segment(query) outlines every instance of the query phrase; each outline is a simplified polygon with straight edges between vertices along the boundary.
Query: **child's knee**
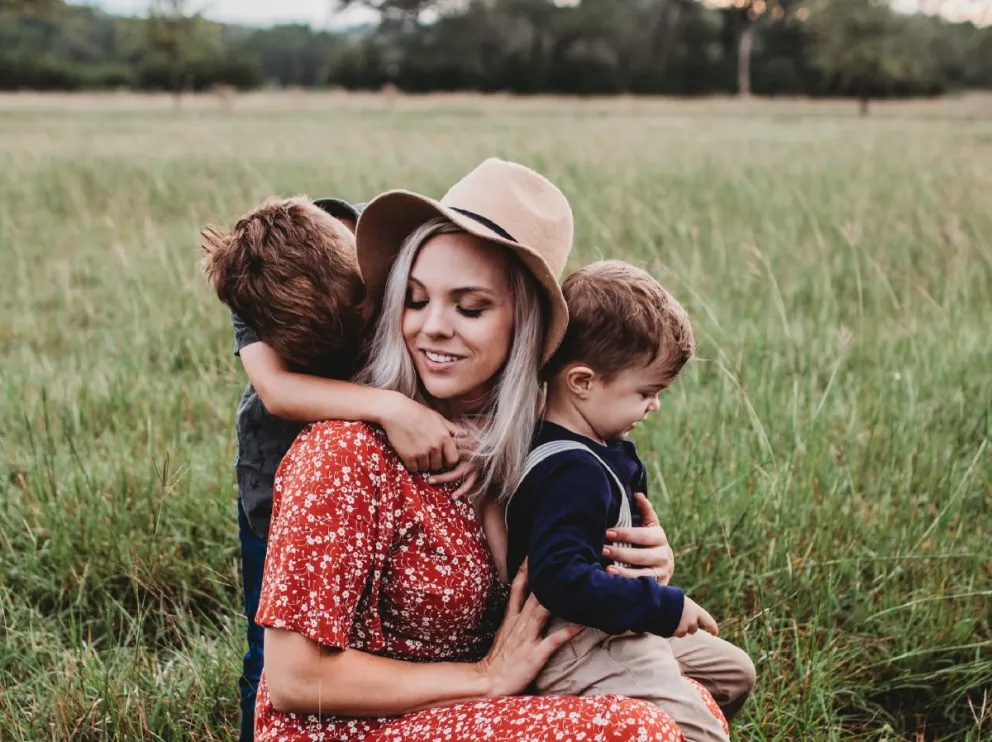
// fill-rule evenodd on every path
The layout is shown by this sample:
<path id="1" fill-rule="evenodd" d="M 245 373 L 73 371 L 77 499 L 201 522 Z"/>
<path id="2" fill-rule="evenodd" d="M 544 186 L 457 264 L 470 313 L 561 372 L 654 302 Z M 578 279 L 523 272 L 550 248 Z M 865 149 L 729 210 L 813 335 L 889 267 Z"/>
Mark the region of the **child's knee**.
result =
<path id="1" fill-rule="evenodd" d="M 756 670 L 751 658 L 742 649 L 725 642 L 721 652 L 718 667 L 710 678 L 713 693 L 727 722 L 731 721 L 738 715 L 756 685 Z"/>
<path id="2" fill-rule="evenodd" d="M 747 697 L 753 690 L 756 684 L 756 669 L 749 655 L 743 650 L 735 646 L 728 657 L 732 670 L 728 675 L 728 684 L 731 697 L 735 700 L 741 700 Z"/>

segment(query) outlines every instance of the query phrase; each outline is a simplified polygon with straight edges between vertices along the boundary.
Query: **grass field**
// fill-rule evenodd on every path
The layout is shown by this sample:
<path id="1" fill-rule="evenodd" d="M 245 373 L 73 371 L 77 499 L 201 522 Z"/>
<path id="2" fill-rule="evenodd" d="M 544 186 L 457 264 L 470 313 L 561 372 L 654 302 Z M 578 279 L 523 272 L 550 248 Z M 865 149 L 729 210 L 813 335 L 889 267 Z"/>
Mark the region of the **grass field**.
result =
<path id="1" fill-rule="evenodd" d="M 207 222 L 227 223 L 272 193 L 365 199 L 392 186 L 438 195 L 483 158 L 494 154 L 531 164 L 562 186 L 578 219 L 573 267 L 604 255 L 645 265 L 693 311 L 700 356 L 636 440 L 649 464 L 653 499 L 678 554 L 675 580 L 720 619 L 723 634 L 747 648 L 758 668 L 759 688 L 735 728 L 739 740 L 992 740 L 992 422 L 992 103 L 987 99 L 879 106 L 873 119 L 858 120 L 853 104 L 494 100 L 459 97 L 410 100 L 288 96 L 251 99 L 226 111 L 207 98 L 174 112 L 167 99 L 0 97 L 0 736 L 1 740 L 233 740 L 242 639 L 234 478 L 234 410 L 246 379 L 231 351 L 228 317 L 198 275 L 198 229 Z"/>

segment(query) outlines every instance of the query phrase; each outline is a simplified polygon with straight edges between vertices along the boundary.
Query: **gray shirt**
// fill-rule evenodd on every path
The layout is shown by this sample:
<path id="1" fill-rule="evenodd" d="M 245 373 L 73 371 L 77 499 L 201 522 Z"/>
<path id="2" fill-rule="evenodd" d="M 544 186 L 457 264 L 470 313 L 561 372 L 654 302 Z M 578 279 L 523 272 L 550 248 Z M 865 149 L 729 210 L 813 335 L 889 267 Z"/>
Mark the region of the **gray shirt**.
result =
<path id="1" fill-rule="evenodd" d="M 250 382 L 243 394 L 237 410 L 237 445 L 236 470 L 239 493 L 244 510 L 253 531 L 261 538 L 267 538 L 271 513 L 275 474 L 281 461 L 306 424 L 276 417 L 267 410 Z M 235 337 L 234 353 L 239 356 L 242 348 L 259 341 L 253 330 L 232 312 L 231 318 Z"/>
<path id="2" fill-rule="evenodd" d="M 292 421 L 275 416 L 266 408 L 250 382 L 243 394 L 237 410 L 237 455 L 235 464 L 240 499 L 252 530 L 261 538 L 267 538 L 271 516 L 275 474 L 283 458 L 307 423 Z M 352 358 L 342 358 L 322 369 L 307 369 L 307 373 L 328 378 L 347 379 L 357 370 L 362 358 L 357 351 Z M 260 340 L 251 328 L 232 312 L 231 317 L 235 340 L 234 353 L 238 356 L 243 348 Z"/>

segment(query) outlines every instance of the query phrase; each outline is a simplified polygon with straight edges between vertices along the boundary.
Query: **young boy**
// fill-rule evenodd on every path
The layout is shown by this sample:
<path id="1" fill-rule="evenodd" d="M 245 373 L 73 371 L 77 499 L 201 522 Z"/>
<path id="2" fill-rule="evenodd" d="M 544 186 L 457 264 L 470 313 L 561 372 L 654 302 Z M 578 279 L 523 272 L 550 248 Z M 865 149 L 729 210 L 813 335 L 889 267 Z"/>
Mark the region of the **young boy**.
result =
<path id="1" fill-rule="evenodd" d="M 263 630 L 254 623 L 261 587 L 275 476 L 280 462 L 305 424 L 324 419 L 360 420 L 381 425 L 407 469 L 427 472 L 455 466 L 459 458 L 452 427 L 442 416 L 398 393 L 355 385 L 346 380 L 360 367 L 374 308 L 368 305 L 357 262 L 353 231 L 361 208 L 333 198 L 309 202 L 307 198 L 270 199 L 243 216 L 229 233 L 208 227 L 203 233 L 203 272 L 222 301 L 230 308 L 235 339 L 234 352 L 239 356 L 250 381 L 238 407 L 236 470 L 239 494 L 239 520 L 248 646 L 240 682 L 242 717 L 241 742 L 253 740 L 254 700 L 263 660 Z M 457 481 L 466 473 L 463 466 L 434 477 L 439 484 Z M 472 486 L 469 476 L 463 486 Z"/>
<path id="2" fill-rule="evenodd" d="M 565 340 L 550 364 L 545 416 L 521 481 L 507 508 L 509 574 L 514 574 L 526 557 L 530 589 L 558 622 L 569 621 L 589 627 L 553 656 L 535 682 L 537 693 L 587 695 L 614 693 L 651 700 L 669 712 L 690 742 L 728 742 L 728 733 L 683 672 L 709 689 L 730 719 L 754 685 L 754 666 L 743 651 L 716 637 L 716 621 L 678 588 L 647 577 L 631 578 L 614 573 L 604 533 L 610 528 L 638 525 L 633 493 L 646 491 L 646 471 L 627 434 L 659 407 L 658 394 L 672 384 L 695 350 L 690 320 L 682 306 L 646 272 L 616 260 L 592 264 L 570 276 L 562 286 L 570 314 Z"/>

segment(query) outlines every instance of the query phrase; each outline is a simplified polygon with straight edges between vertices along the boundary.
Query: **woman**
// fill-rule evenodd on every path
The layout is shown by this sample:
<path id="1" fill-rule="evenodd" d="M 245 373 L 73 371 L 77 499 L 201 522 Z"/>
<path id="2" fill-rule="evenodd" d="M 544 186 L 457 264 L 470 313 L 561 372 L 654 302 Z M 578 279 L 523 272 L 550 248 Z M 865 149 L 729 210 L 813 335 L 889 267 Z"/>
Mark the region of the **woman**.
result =
<path id="1" fill-rule="evenodd" d="M 258 740 L 543 740 L 576 739 L 677 741 L 683 736 L 664 712 L 648 703 L 612 697 L 518 697 L 550 655 L 579 629 L 572 626 L 544 636 L 548 614 L 533 597 L 525 598 L 525 573 L 515 578 L 508 603 L 480 521 L 484 503 L 455 501 L 447 488 L 432 486 L 425 476 L 406 471 L 379 430 L 359 423 L 325 422 L 304 431 L 285 458 L 276 481 L 273 519 L 258 624 L 266 626 L 266 665 L 259 691 L 256 730 Z M 365 381 L 419 398 L 450 418 L 474 421 L 483 483 L 494 493 L 512 486 L 526 456 L 539 402 L 537 371 L 559 344 L 568 317 L 557 281 L 572 243 L 572 216 L 563 194 L 543 177 L 518 165 L 489 159 L 449 191 L 440 203 L 403 191 L 387 193 L 370 203 L 358 224 L 359 261 L 370 293 L 383 306 Z"/>

